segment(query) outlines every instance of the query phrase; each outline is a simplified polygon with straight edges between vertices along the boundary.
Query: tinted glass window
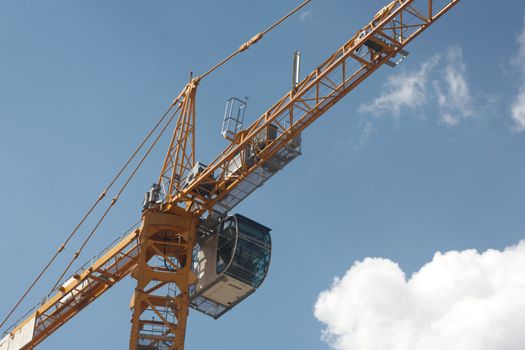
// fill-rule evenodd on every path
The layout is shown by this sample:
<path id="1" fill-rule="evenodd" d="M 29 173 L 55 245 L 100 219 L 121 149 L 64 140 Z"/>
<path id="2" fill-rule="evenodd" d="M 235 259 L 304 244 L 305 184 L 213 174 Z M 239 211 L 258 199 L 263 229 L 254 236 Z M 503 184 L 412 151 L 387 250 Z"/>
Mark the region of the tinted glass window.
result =
<path id="1" fill-rule="evenodd" d="M 236 231 L 235 220 L 232 218 L 223 222 L 221 230 L 219 232 L 218 246 L 217 257 L 217 273 L 221 273 L 224 271 L 231 260 L 233 253 L 234 245 L 235 247 Z"/>
<path id="2" fill-rule="evenodd" d="M 236 249 L 234 255 L 234 260 L 226 272 L 226 274 L 256 288 L 261 284 L 265 277 L 269 267 L 271 252 L 271 241 L 268 228 L 258 224 L 241 216 L 237 216 L 239 228 L 239 235 Z"/>

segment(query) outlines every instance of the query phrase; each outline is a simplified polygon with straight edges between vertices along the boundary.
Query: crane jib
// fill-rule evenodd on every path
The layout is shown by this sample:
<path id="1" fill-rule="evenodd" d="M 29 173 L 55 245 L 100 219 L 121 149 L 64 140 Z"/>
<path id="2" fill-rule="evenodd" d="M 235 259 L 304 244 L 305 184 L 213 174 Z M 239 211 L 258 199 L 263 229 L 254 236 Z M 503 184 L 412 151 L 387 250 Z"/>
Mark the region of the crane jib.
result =
<path id="1" fill-rule="evenodd" d="M 369 24 L 360 30 L 328 59 L 314 70 L 293 89 L 246 129 L 240 132 L 241 137 L 235 142 L 229 145 L 218 157 L 174 198 L 172 202 L 191 203 L 191 210 L 200 215 L 207 211 L 228 211 L 271 177 L 275 172 L 264 172 L 265 167 L 274 160 L 271 159 L 291 145 L 298 138 L 303 130 L 322 115 L 343 97 L 384 64 L 395 66 L 407 53 L 403 48 L 422 32 L 460 1 L 458 0 L 435 1 L 429 0 L 397 0 L 386 6 L 377 13 Z M 268 134 L 271 129 L 275 129 L 276 137 L 261 144 L 261 135 Z M 247 186 L 250 190 L 235 190 Z M 255 174 L 259 181 L 251 181 Z M 396 56 L 401 56 L 399 61 L 394 61 Z"/>
<path id="2" fill-rule="evenodd" d="M 151 227 L 170 227 L 191 232 L 196 218 L 202 218 L 206 212 L 226 213 L 301 153 L 301 133 L 335 104 L 384 64 L 394 67 L 407 53 L 403 48 L 461 0 L 395 0 L 380 10 L 367 25 L 358 31 L 326 60 L 309 74 L 246 129 L 240 131 L 232 143 L 210 164 L 197 172 L 195 177 L 176 192 L 171 193 L 170 204 L 186 203 L 188 211 L 178 213 L 169 224 L 151 224 Z M 142 256 L 139 236 L 145 228 L 144 223 L 140 230 L 125 237 L 88 267 L 73 276 L 60 286 L 50 298 L 11 329 L 0 341 L 0 350 L 16 350 L 33 348 L 110 288 L 134 270 Z M 172 231 L 158 231 L 151 229 L 154 233 L 170 243 L 172 251 L 159 251 L 158 246 L 150 242 L 149 251 L 153 254 L 179 254 L 183 246 L 185 259 L 191 262 L 192 239 L 188 233 L 186 243 L 179 242 L 181 234 L 169 236 Z M 194 87 L 189 86 L 190 90 L 185 90 L 191 101 L 184 112 L 188 122 L 192 124 L 194 101 L 191 92 Z M 192 272 L 188 269 L 179 278 L 192 285 Z M 176 349 L 183 350 L 184 336 L 178 340 Z M 172 337 L 161 333 L 152 342 Z M 173 172 L 168 180 L 184 181 Z M 162 300 L 150 298 L 148 302 L 153 306 Z M 174 170 L 180 164 L 171 160 Z M 185 321 L 187 310 L 179 309 L 185 314 L 181 320 Z M 147 326 L 158 327 L 157 323 L 151 322 Z M 166 272 L 176 267 L 166 265 Z M 176 101 L 181 102 L 185 97 L 180 95 Z M 192 171 L 186 165 L 178 168 Z M 194 131 L 190 128 L 188 134 Z"/>

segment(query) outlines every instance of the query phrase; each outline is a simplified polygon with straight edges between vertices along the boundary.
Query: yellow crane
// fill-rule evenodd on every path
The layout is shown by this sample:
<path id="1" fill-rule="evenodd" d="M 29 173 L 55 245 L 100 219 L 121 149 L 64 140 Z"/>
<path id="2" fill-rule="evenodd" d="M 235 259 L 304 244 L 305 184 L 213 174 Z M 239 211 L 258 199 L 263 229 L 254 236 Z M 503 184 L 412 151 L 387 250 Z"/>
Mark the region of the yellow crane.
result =
<path id="1" fill-rule="evenodd" d="M 184 349 L 186 322 L 190 307 L 217 319 L 254 292 L 262 283 L 268 270 L 271 251 L 270 229 L 242 215 L 229 215 L 232 209 L 275 174 L 301 154 L 301 132 L 384 64 L 394 67 L 409 53 L 403 48 L 460 1 L 458 0 L 396 0 L 383 7 L 367 24 L 303 79 L 299 78 L 299 54 L 294 55 L 293 88 L 249 126 L 244 127 L 245 101 L 234 98 L 228 100 L 221 133 L 230 143 L 208 166 L 196 161 L 195 146 L 196 91 L 202 80 L 233 57 L 257 42 L 269 31 L 307 4 L 307 0 L 289 14 L 239 47 L 234 53 L 200 76 L 192 77 L 139 147 L 85 216 L 2 323 L 3 325 L 99 203 L 148 141 L 151 145 L 110 203 L 107 209 L 74 256 L 48 297 L 39 305 L 9 328 L 0 342 L 0 350 L 32 349 L 124 277 L 130 275 L 137 280 L 131 303 L 132 313 L 129 349 Z M 101 253 L 96 261 L 82 268 L 67 279 L 62 279 L 138 169 L 172 121 L 176 123 L 159 177 L 145 197 L 141 225 Z"/>

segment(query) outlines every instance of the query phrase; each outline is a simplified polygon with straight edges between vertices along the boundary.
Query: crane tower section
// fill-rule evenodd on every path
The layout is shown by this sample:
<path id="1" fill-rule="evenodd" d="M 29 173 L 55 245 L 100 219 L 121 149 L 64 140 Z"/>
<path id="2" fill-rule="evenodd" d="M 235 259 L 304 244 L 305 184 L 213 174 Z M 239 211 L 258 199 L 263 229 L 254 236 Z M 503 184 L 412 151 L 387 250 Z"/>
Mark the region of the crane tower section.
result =
<path id="1" fill-rule="evenodd" d="M 244 51 L 285 18 L 239 47 L 237 51 L 204 74 L 190 80 L 165 113 L 177 121 L 159 178 L 145 200 L 141 227 L 123 238 L 103 254 L 92 264 L 80 270 L 54 290 L 53 294 L 15 324 L 0 341 L 0 350 L 25 350 L 33 348 L 126 276 L 131 274 L 137 281 L 132 303 L 133 312 L 129 350 L 184 349 L 186 323 L 189 306 L 216 318 L 236 305 L 259 287 L 267 273 L 271 250 L 269 229 L 242 216 L 227 217 L 232 209 L 301 153 L 301 132 L 383 65 L 394 67 L 408 54 L 403 48 L 461 0 L 394 0 L 378 12 L 368 24 L 359 30 L 329 57 L 302 80 L 294 78 L 292 89 L 250 125 L 245 128 L 239 118 L 224 130 L 230 143 L 208 166 L 195 161 L 195 100 L 197 88 L 202 79 L 237 54 Z"/>

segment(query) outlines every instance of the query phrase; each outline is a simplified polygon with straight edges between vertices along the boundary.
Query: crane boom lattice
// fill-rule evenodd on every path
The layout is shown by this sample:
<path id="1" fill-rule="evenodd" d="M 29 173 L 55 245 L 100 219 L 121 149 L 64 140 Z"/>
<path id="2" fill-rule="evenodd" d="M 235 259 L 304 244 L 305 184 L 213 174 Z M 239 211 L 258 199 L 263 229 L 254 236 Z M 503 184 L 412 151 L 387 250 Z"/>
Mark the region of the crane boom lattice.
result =
<path id="1" fill-rule="evenodd" d="M 261 39 L 273 26 L 255 36 L 231 55 L 201 76 L 192 79 L 170 106 L 170 114 L 178 119 L 158 180 L 146 198 L 141 227 L 124 237 L 89 266 L 79 271 L 56 289 L 54 294 L 14 326 L 0 342 L 0 350 L 32 349 L 124 277 L 131 274 L 138 282 L 130 305 L 133 309 L 130 349 L 139 350 L 184 349 L 186 321 L 190 306 L 214 317 L 218 317 L 249 295 L 262 283 L 268 268 L 271 245 L 268 228 L 240 215 L 223 218 L 238 204 L 284 167 L 301 154 L 301 133 L 333 106 L 383 65 L 394 67 L 406 56 L 405 46 L 457 4 L 460 0 L 395 0 L 380 10 L 366 26 L 361 29 L 301 81 L 294 80 L 294 87 L 249 126 L 228 134 L 229 144 L 207 167 L 195 161 L 195 102 L 197 87 L 200 81 L 233 57 Z M 205 277 L 211 263 L 214 280 Z M 202 244 L 204 248 L 196 255 L 196 243 Z M 250 252 L 251 256 L 243 255 L 241 249 Z M 291 12 L 299 11 L 309 0 Z M 211 251 L 213 259 L 205 258 Z"/>

